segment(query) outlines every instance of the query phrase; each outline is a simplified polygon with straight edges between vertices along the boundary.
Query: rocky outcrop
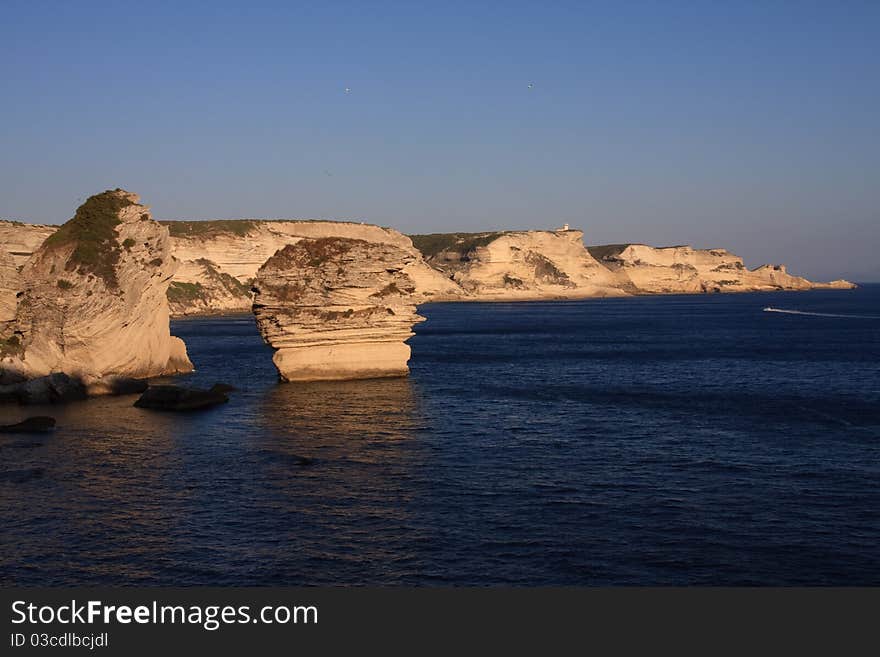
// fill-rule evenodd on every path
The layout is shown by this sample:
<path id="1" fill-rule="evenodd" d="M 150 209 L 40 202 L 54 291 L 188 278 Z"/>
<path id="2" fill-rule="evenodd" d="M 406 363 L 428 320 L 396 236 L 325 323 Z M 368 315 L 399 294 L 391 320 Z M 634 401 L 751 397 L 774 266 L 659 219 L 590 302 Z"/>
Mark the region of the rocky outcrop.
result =
<path id="1" fill-rule="evenodd" d="M 783 265 L 765 265 L 749 271 L 739 257 L 723 249 L 694 249 L 688 246 L 658 248 L 639 244 L 626 244 L 584 247 L 582 232 L 575 230 L 434 234 L 406 236 L 394 230 L 373 225 L 347 222 L 287 220 L 163 221 L 170 231 L 172 253 L 181 263 L 167 292 L 172 314 L 179 315 L 249 312 L 252 301 L 250 287 L 259 267 L 278 250 L 303 239 L 346 238 L 393 245 L 415 256 L 405 270 L 415 286 L 414 297 L 418 302 L 457 300 L 521 300 L 674 293 L 736 292 L 776 290 L 846 289 L 854 286 L 845 280 L 819 284 L 787 273 Z M 0 222 L 0 232 L 9 242 L 3 245 L 18 264 L 44 235 L 51 234 L 55 227 Z M 0 261 L 0 324 L 4 307 L 9 315 L 10 292 L 16 285 Z"/>
<path id="2" fill-rule="evenodd" d="M 207 312 L 238 312 L 250 310 L 251 298 L 247 291 L 259 268 L 280 249 L 304 239 L 345 238 L 392 245 L 412 255 L 406 272 L 415 286 L 414 294 L 422 300 L 441 300 L 457 298 L 464 295 L 459 286 L 425 263 L 409 238 L 395 230 L 374 225 L 348 222 L 276 220 L 219 220 L 215 221 L 175 221 L 163 222 L 170 230 L 173 255 L 182 263 L 169 292 L 173 312 L 177 315 Z M 240 288 L 230 278 L 239 282 Z"/>
<path id="3" fill-rule="evenodd" d="M 647 294 L 768 291 L 783 290 L 805 290 L 832 287 L 842 289 L 856 287 L 847 281 L 836 281 L 832 283 L 814 283 L 804 278 L 790 275 L 784 265 L 765 265 L 749 271 L 741 258 L 723 249 L 695 249 L 689 246 L 679 246 L 658 248 L 640 244 L 625 244 L 589 247 L 590 252 L 611 271 L 624 277 L 638 293 Z"/>
<path id="4" fill-rule="evenodd" d="M 227 403 L 229 399 L 225 391 L 216 387 L 206 390 L 169 385 L 149 386 L 134 404 L 135 407 L 154 410 L 180 412 L 202 410 Z"/>
<path id="5" fill-rule="evenodd" d="M 75 217 L 59 228 L 34 253 L 20 272 L 20 294 L 14 319 L 3 331 L 2 371 L 7 379 L 34 379 L 62 373 L 83 384 L 91 395 L 119 390 L 125 379 L 138 379 L 191 370 L 183 342 L 169 333 L 169 313 L 166 291 L 177 267 L 170 250 L 168 230 L 156 223 L 136 195 L 119 189 L 90 197 L 77 211 Z"/>
<path id="6" fill-rule="evenodd" d="M 253 310 L 263 338 L 276 350 L 273 360 L 283 381 L 337 380 L 400 376 L 407 375 L 410 349 L 406 341 L 412 334 L 412 326 L 424 318 L 416 314 L 416 285 L 409 272 L 419 257 L 403 245 L 346 238 L 302 239 L 278 251 L 257 272 Z"/>
<path id="7" fill-rule="evenodd" d="M 413 239 L 431 265 L 444 272 L 472 298 L 480 300 L 512 300 L 622 296 L 634 291 L 625 279 L 600 264 L 583 246 L 583 232 L 577 230 L 525 231 L 492 233 L 416 235 Z"/>

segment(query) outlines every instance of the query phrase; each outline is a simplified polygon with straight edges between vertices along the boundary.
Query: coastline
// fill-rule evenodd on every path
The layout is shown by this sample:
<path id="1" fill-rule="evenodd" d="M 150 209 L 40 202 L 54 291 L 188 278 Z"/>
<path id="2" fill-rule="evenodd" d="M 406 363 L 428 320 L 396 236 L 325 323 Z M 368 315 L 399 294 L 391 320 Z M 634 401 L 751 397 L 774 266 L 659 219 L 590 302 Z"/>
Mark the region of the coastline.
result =
<path id="1" fill-rule="evenodd" d="M 439 298 L 424 299 L 416 305 L 463 303 L 473 304 L 478 303 L 496 304 L 507 303 L 566 302 L 610 299 L 686 297 L 735 295 L 784 293 L 804 293 L 828 291 L 849 291 L 856 290 L 865 286 L 880 285 L 880 282 L 861 282 L 850 288 L 817 287 L 806 289 L 790 289 L 785 288 L 756 290 L 734 290 L 714 292 L 641 292 L 618 294 L 590 295 L 562 295 L 558 294 L 546 295 L 495 295 L 479 297 L 473 296 L 462 297 L 446 296 Z M 254 316 L 250 310 L 219 310 L 215 312 L 204 311 L 181 314 L 171 314 L 170 319 L 176 321 L 220 317 L 241 318 Z"/>

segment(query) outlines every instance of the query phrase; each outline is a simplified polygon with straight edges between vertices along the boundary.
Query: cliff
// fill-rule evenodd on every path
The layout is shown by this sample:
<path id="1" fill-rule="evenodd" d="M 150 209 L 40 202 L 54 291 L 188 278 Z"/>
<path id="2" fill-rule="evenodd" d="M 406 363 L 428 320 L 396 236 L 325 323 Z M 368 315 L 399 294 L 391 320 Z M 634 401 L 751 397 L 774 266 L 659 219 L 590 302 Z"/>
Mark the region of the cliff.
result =
<path id="1" fill-rule="evenodd" d="M 259 267 L 278 250 L 304 239 L 343 238 L 392 245 L 414 256 L 406 270 L 415 287 L 413 295 L 419 302 L 457 300 L 521 300 L 653 294 L 796 290 L 855 287 L 847 281 L 816 283 L 788 273 L 783 265 L 765 265 L 750 271 L 739 257 L 723 249 L 694 249 L 688 246 L 655 247 L 639 244 L 626 244 L 584 247 L 582 231 L 575 230 L 432 234 L 407 236 L 389 228 L 350 222 L 281 220 L 163 221 L 170 232 L 170 251 L 181 262 L 167 293 L 173 315 L 250 312 L 252 298 L 250 287 Z M 3 245 L 17 264 L 23 263 L 45 234 L 51 235 L 56 227 L 0 222 Z"/>
<path id="2" fill-rule="evenodd" d="M 18 269 L 15 264 L 13 257 L 4 250 L 0 249 L 0 333 L 1 335 L 7 323 L 14 319 L 17 302 L 17 293 L 20 287 Z"/>
<path id="3" fill-rule="evenodd" d="M 77 211 L 75 216 L 44 241 L 23 266 L 17 283 L 19 297 L 14 318 L 3 330 L 2 370 L 6 379 L 31 379 L 61 373 L 83 383 L 91 394 L 114 391 L 119 380 L 144 378 L 192 369 L 183 342 L 169 334 L 169 310 L 165 292 L 176 270 L 167 229 L 157 224 L 135 194 L 115 189 L 89 198 Z"/>
<path id="4" fill-rule="evenodd" d="M 343 380 L 407 375 L 410 349 L 405 341 L 412 335 L 412 326 L 423 319 L 416 312 L 416 283 L 407 272 L 419 258 L 404 244 L 368 242 L 360 239 L 326 237 L 317 239 L 303 239 L 278 251 L 259 270 L 254 284 L 255 294 L 253 309 L 262 337 L 276 350 L 273 360 L 283 381 Z"/>
<path id="5" fill-rule="evenodd" d="M 832 287 L 842 289 L 856 287 L 849 282 L 815 283 L 788 273 L 784 265 L 766 265 L 750 270 L 744 264 L 743 259 L 723 249 L 694 249 L 689 246 L 655 247 L 639 244 L 623 244 L 587 247 L 591 254 L 611 271 L 621 276 L 641 294 L 657 294 L 766 291 L 783 290 L 806 290 Z"/>
<path id="6" fill-rule="evenodd" d="M 454 280 L 473 300 L 514 300 L 619 296 L 634 292 L 622 277 L 602 265 L 583 247 L 583 232 L 576 230 L 527 231 L 445 235 L 441 234 L 412 236 L 413 243 L 420 248 L 427 262 Z"/>
<path id="7" fill-rule="evenodd" d="M 249 312 L 252 304 L 252 296 L 249 285 L 220 270 L 219 265 L 205 258 L 182 261 L 167 291 L 167 296 L 171 313 L 176 316 L 219 313 Z"/>
<path id="8" fill-rule="evenodd" d="M 12 221 L 0 220 L 0 246 L 11 256 L 16 267 L 22 267 L 41 244 L 60 227 L 51 225 L 30 224 Z"/>
<path id="9" fill-rule="evenodd" d="M 250 310 L 251 299 L 247 289 L 262 265 L 280 249 L 304 239 L 343 238 L 392 245 L 414 256 L 408 260 L 407 273 L 416 288 L 414 294 L 422 300 L 455 298 L 463 293 L 458 287 L 424 262 L 408 237 L 394 230 L 374 225 L 348 222 L 275 220 L 219 220 L 215 221 L 175 221 L 163 222 L 170 230 L 173 255 L 183 264 L 175 277 L 175 282 L 191 286 L 176 298 L 170 297 L 175 315 L 212 309 L 228 312 Z M 227 277 L 235 278 L 244 287 L 237 289 Z M 190 303 L 186 298 L 187 294 L 193 299 Z M 171 294 L 176 294 L 172 285 Z"/>

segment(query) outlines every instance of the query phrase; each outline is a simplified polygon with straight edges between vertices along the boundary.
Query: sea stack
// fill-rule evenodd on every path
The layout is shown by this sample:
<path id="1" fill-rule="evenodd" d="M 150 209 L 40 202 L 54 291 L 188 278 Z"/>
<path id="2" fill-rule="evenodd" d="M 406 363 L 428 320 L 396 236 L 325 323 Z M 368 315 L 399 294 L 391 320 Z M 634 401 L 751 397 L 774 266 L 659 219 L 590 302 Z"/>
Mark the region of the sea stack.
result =
<path id="1" fill-rule="evenodd" d="M 126 381 L 192 370 L 183 342 L 170 334 L 166 291 L 178 265 L 171 254 L 168 230 L 152 219 L 148 208 L 140 204 L 138 196 L 117 188 L 88 198 L 73 217 L 43 242 L 21 269 L 18 282 L 19 292 L 14 319 L 6 325 L 0 338 L 0 370 L 6 380 L 27 380 L 62 374 L 82 383 L 90 395 L 117 391 Z"/>
<path id="2" fill-rule="evenodd" d="M 401 376 L 407 375 L 410 348 L 405 341 L 413 335 L 412 326 L 424 319 L 416 313 L 416 286 L 405 270 L 419 256 L 397 245 L 346 238 L 302 239 L 278 251 L 257 271 L 253 309 L 262 336 L 276 351 L 273 360 L 283 381 L 343 380 Z"/>

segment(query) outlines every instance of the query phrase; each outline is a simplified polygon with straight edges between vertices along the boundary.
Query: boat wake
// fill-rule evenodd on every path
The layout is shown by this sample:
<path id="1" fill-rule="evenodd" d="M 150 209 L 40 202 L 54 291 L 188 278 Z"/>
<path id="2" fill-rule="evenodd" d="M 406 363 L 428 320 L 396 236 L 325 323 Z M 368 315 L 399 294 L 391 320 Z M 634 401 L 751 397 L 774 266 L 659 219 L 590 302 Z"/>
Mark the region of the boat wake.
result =
<path id="1" fill-rule="evenodd" d="M 770 307 L 766 307 L 762 310 L 765 312 L 771 312 L 795 315 L 823 317 L 842 318 L 871 319 L 880 319 L 880 316 L 863 315 L 853 314 L 841 314 L 827 313 L 811 312 L 776 308 Z"/>

